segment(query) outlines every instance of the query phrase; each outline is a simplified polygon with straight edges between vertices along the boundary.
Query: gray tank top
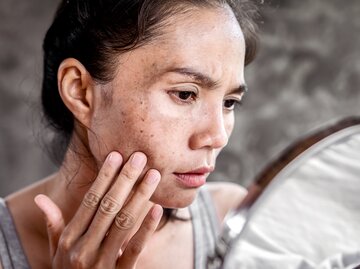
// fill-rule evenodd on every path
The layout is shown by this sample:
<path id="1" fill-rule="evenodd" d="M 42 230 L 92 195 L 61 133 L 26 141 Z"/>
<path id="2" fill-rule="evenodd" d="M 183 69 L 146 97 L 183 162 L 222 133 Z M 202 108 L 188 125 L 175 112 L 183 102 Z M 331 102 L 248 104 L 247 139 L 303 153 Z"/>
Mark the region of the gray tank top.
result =
<path id="1" fill-rule="evenodd" d="M 30 268 L 19 239 L 16 230 L 12 217 L 8 209 L 4 200 L 0 197 L 0 259 L 3 269 L 26 269 Z"/>
<path id="2" fill-rule="evenodd" d="M 215 251 L 215 242 L 219 234 L 220 230 L 220 225 L 217 217 L 216 210 L 209 192 L 205 186 L 200 189 L 197 198 L 190 207 L 190 212 L 191 212 L 193 228 L 194 240 L 194 269 L 207 269 L 207 257 L 213 255 Z"/>
<path id="3" fill-rule="evenodd" d="M 192 216 L 194 239 L 194 269 L 206 269 L 206 258 L 214 252 L 215 240 L 219 231 L 219 226 L 214 205 L 209 193 L 204 186 L 199 192 L 197 198 L 190 207 L 191 216 Z M 30 268 L 17 234 L 13 220 L 4 200 L 0 197 L 0 259 L 3 269 L 28 269 Z"/>

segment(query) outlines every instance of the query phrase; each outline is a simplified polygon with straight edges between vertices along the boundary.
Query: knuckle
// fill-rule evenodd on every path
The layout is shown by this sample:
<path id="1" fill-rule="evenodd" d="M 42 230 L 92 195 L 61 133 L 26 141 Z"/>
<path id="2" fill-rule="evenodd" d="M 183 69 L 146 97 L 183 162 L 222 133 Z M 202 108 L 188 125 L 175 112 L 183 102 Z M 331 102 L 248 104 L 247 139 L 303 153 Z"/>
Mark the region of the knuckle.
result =
<path id="1" fill-rule="evenodd" d="M 84 253 L 85 252 L 77 251 L 70 255 L 70 263 L 72 266 L 73 267 L 78 269 L 89 268 L 88 266 L 88 262 L 86 257 Z"/>
<path id="2" fill-rule="evenodd" d="M 109 165 L 107 166 L 105 166 L 101 169 L 97 180 L 102 181 L 107 181 L 113 177 L 115 172 L 114 172 L 112 167 Z"/>
<path id="3" fill-rule="evenodd" d="M 90 191 L 86 193 L 82 201 L 85 206 L 92 209 L 95 208 L 97 208 L 101 198 L 100 195 L 95 192 L 91 190 Z"/>
<path id="4" fill-rule="evenodd" d="M 69 251 L 72 247 L 72 240 L 68 237 L 64 237 L 66 236 L 62 237 L 59 240 L 58 246 L 61 251 L 65 253 Z"/>
<path id="5" fill-rule="evenodd" d="M 112 174 L 111 167 L 105 167 L 102 172 L 99 176 L 100 176 L 100 180 L 104 180 L 112 177 Z"/>
<path id="6" fill-rule="evenodd" d="M 118 202 L 115 199 L 108 195 L 106 195 L 102 200 L 100 205 L 100 209 L 103 213 L 108 214 L 113 214 L 118 212 L 120 206 Z"/>
<path id="7" fill-rule="evenodd" d="M 126 168 L 122 170 L 121 175 L 121 177 L 125 179 L 125 180 L 132 181 L 136 180 L 135 171 L 131 170 L 128 166 L 126 170 Z"/>
<path id="8" fill-rule="evenodd" d="M 117 215 L 115 219 L 115 224 L 119 229 L 124 230 L 128 230 L 134 227 L 136 221 L 134 217 L 129 213 L 124 210 L 121 210 Z"/>

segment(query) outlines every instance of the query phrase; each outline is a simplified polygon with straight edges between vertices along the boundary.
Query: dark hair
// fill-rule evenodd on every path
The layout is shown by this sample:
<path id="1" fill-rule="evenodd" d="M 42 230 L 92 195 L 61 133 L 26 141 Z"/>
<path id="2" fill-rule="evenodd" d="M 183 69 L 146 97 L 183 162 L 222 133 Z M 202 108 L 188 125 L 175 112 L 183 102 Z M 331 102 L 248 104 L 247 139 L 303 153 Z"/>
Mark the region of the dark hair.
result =
<path id="1" fill-rule="evenodd" d="M 246 48 L 245 57 L 245 65 L 249 64 L 254 58 L 257 50 L 257 28 L 254 20 L 257 15 L 257 10 L 252 0 L 97 0 L 64 0 L 60 4 L 52 24 L 48 30 L 43 43 L 44 57 L 44 74 L 42 86 L 42 104 L 44 116 L 48 123 L 55 130 L 55 137 L 52 142 L 51 156 L 56 163 L 61 163 L 74 130 L 74 117 L 64 104 L 59 94 L 57 86 L 57 71 L 62 61 L 67 58 L 75 58 L 83 64 L 92 77 L 98 83 L 105 83 L 111 81 L 115 73 L 116 55 L 139 47 L 159 36 L 169 17 L 181 13 L 185 13 L 193 7 L 207 7 L 218 8 L 230 5 L 242 29 L 245 39 Z M 188 220 L 180 218 L 175 215 L 176 211 L 169 209 L 164 209 L 164 214 L 167 220 Z"/>
<path id="2" fill-rule="evenodd" d="M 75 58 L 81 62 L 97 83 L 108 83 L 113 77 L 115 69 L 115 56 L 120 53 L 131 50 L 147 43 L 159 36 L 169 17 L 179 13 L 184 13 L 192 7 L 223 7 L 228 4 L 235 14 L 244 34 L 246 46 L 245 66 L 253 60 L 256 53 L 257 35 L 257 29 L 254 19 L 257 15 L 257 10 L 254 4 L 249 0 L 100 0 L 96 1 L 90 0 L 64 0 L 60 4 L 52 24 L 48 30 L 43 43 L 44 59 L 44 74 L 42 86 L 42 105 L 45 118 L 50 126 L 55 130 L 56 138 L 53 142 L 53 156 L 57 161 L 61 161 L 69 143 L 74 127 L 74 117 L 61 100 L 57 87 L 57 73 L 60 63 L 67 58 Z"/>

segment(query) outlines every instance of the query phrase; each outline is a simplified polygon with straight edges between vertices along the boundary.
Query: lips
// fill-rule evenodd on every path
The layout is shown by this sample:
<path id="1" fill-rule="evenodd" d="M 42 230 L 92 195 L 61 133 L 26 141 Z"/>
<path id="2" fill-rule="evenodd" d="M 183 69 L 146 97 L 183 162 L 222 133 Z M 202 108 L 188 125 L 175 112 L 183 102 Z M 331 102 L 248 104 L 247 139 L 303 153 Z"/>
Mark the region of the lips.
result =
<path id="1" fill-rule="evenodd" d="M 175 172 L 174 175 L 176 176 L 176 180 L 183 186 L 189 188 L 196 188 L 200 187 L 206 183 L 206 177 L 215 169 L 211 167 L 202 167 L 197 169 L 183 173 L 179 173 Z"/>

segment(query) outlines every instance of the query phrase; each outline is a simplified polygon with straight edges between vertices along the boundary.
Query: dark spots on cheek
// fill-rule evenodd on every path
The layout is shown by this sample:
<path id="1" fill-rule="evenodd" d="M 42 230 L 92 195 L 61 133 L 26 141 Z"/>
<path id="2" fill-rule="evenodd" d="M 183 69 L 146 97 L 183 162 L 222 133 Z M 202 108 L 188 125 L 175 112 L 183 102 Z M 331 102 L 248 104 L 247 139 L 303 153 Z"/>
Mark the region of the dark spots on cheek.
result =
<path id="1" fill-rule="evenodd" d="M 141 130 L 140 129 L 140 133 L 143 133 L 145 131 Z"/>

